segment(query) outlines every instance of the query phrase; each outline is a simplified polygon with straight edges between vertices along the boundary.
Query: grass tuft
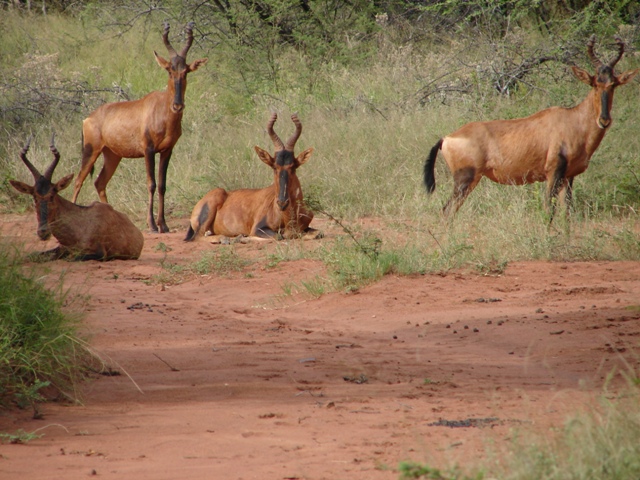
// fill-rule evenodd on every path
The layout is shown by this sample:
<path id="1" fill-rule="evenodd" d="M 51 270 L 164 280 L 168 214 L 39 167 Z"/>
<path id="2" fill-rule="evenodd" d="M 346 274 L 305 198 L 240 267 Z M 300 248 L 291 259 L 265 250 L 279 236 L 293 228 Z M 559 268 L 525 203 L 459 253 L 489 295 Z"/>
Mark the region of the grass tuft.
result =
<path id="1" fill-rule="evenodd" d="M 76 387 L 92 357 L 78 333 L 79 315 L 68 312 L 64 307 L 70 300 L 68 292 L 64 290 L 62 280 L 52 289 L 46 288 L 42 283 L 36 270 L 26 271 L 21 265 L 22 258 L 19 250 L 4 244 L 0 250 L 0 376 L 3 380 L 0 386 L 0 405 L 7 407 L 14 404 L 21 408 L 32 408 L 37 418 L 38 414 L 38 404 L 45 400 L 61 396 L 70 399 L 77 398 Z"/>

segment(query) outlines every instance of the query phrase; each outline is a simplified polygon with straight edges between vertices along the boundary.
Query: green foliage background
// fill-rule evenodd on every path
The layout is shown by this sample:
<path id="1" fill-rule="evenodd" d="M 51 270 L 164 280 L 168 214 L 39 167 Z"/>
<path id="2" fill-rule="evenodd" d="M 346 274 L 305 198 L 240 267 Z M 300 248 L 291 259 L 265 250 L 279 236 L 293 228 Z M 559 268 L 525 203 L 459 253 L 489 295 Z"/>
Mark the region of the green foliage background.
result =
<path id="1" fill-rule="evenodd" d="M 586 41 L 592 33 L 598 36 L 597 53 L 606 59 L 615 54 L 614 33 L 624 37 L 627 52 L 616 68 L 618 72 L 639 67 L 640 5 L 631 1 L 451 0 L 439 1 L 243 0 L 236 2 L 156 1 L 0 2 L 0 207 L 5 211 L 29 211 L 30 199 L 19 196 L 8 185 L 8 178 L 30 179 L 17 154 L 30 134 L 36 135 L 29 154 L 37 167 L 49 163 L 48 139 L 54 129 L 62 159 L 56 176 L 79 171 L 82 119 L 104 102 L 135 99 L 166 86 L 166 73 L 155 64 L 153 49 L 163 54 L 162 23 L 169 20 L 173 45 L 184 42 L 184 24 L 195 21 L 195 40 L 188 61 L 207 56 L 209 63 L 189 76 L 182 136 L 177 145 L 170 164 L 167 196 L 170 228 L 181 228 L 196 201 L 211 188 L 263 187 L 271 182 L 270 172 L 255 157 L 253 145 L 272 148 L 263 128 L 272 109 L 280 113 L 276 130 L 287 136 L 292 129 L 288 115 L 297 111 L 305 127 L 297 149 L 315 146 L 315 154 L 299 172 L 306 198 L 332 215 L 347 221 L 374 215 L 403 235 L 403 249 L 434 268 L 472 263 L 483 265 L 521 259 L 639 259 L 638 222 L 640 179 L 638 172 L 638 79 L 617 91 L 613 111 L 614 123 L 585 173 L 576 178 L 571 234 L 564 236 L 561 222 L 548 230 L 541 199 L 542 184 L 507 188 L 484 180 L 468 200 L 452 224 L 443 225 L 439 211 L 451 192 L 451 177 L 441 158 L 436 164 L 437 192 L 428 198 L 421 181 L 425 156 L 437 139 L 470 121 L 522 117 L 553 105 L 571 107 L 585 98 L 587 88 L 571 75 L 570 64 L 592 69 L 586 57 Z M 147 193 L 142 159 L 123 160 L 108 188 L 110 201 L 143 227 Z M 88 179 L 79 200 L 87 204 L 98 198 Z"/>

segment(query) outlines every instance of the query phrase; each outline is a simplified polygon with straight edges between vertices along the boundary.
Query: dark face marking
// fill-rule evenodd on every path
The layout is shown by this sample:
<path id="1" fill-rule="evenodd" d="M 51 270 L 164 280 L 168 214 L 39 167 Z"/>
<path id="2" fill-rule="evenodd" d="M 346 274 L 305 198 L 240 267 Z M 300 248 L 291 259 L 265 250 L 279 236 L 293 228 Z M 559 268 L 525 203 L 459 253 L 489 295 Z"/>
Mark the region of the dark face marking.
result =
<path id="1" fill-rule="evenodd" d="M 51 233 L 48 222 L 48 203 L 45 201 L 39 200 L 41 201 L 35 200 L 38 205 L 38 225 L 37 234 L 41 240 L 47 240 L 51 237 Z"/>
<path id="2" fill-rule="evenodd" d="M 175 112 L 180 112 L 184 108 L 183 87 L 184 82 L 186 82 L 187 68 L 185 59 L 179 56 L 176 56 L 171 59 L 171 68 L 170 75 L 173 80 L 175 92 L 172 108 Z"/>
<path id="3" fill-rule="evenodd" d="M 289 181 L 289 172 L 286 170 L 281 170 L 279 173 L 279 188 L 277 204 L 283 212 L 289 204 L 289 197 L 288 193 Z"/>
<path id="4" fill-rule="evenodd" d="M 276 155 L 274 168 L 277 174 L 278 182 L 278 195 L 277 204 L 282 211 L 286 210 L 290 203 L 289 192 L 290 175 L 295 174 L 295 159 L 292 151 L 284 150 L 280 150 Z"/>
<path id="5" fill-rule="evenodd" d="M 276 153 L 275 164 L 282 167 L 288 166 L 294 164 L 294 157 L 293 152 L 286 150 L 282 150 Z"/>
<path id="6" fill-rule="evenodd" d="M 606 90 L 604 90 L 601 95 L 601 110 L 599 118 L 600 118 L 599 124 L 603 127 L 607 127 L 611 123 L 610 110 L 609 106 L 610 104 L 609 98 L 610 98 L 609 92 Z"/>
<path id="7" fill-rule="evenodd" d="M 613 92 L 618 83 L 617 79 L 614 74 L 613 69 L 606 65 L 602 65 L 597 72 L 596 83 L 595 87 L 600 91 L 600 114 L 598 120 L 598 124 L 600 128 L 605 129 L 611 124 L 610 110 L 613 97 Z"/>
<path id="8" fill-rule="evenodd" d="M 52 192 L 52 186 L 51 182 L 41 175 L 35 184 L 35 192 L 34 199 L 36 206 L 38 225 L 37 234 L 42 240 L 46 240 L 51 237 L 51 233 L 49 225 L 49 204 L 52 200 L 55 192 Z"/>

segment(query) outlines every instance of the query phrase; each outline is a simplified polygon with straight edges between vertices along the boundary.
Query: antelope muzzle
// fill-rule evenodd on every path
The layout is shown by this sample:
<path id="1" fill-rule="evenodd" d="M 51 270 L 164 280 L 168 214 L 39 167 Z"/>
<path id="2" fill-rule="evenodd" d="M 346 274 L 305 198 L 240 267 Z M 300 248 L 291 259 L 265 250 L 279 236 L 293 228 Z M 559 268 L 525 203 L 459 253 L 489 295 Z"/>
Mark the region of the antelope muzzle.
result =
<path id="1" fill-rule="evenodd" d="M 598 125 L 601 129 L 607 129 L 611 124 L 611 119 L 609 105 L 610 104 L 609 99 L 609 92 L 606 91 L 601 94 L 601 111 L 597 121 Z"/>
<path id="2" fill-rule="evenodd" d="M 44 241 L 48 240 L 51 236 L 51 231 L 48 222 L 48 205 L 45 201 L 39 204 L 38 213 L 38 225 L 37 234 L 40 239 Z"/>
<path id="3" fill-rule="evenodd" d="M 279 173 L 279 188 L 278 197 L 276 202 L 281 211 L 286 210 L 289 205 L 290 201 L 288 190 L 289 182 L 289 171 L 284 170 Z"/>
<path id="4" fill-rule="evenodd" d="M 179 113 L 183 111 L 185 106 L 184 104 L 183 91 L 182 85 L 183 83 L 182 79 L 175 79 L 175 94 L 173 102 L 171 108 L 174 113 Z"/>

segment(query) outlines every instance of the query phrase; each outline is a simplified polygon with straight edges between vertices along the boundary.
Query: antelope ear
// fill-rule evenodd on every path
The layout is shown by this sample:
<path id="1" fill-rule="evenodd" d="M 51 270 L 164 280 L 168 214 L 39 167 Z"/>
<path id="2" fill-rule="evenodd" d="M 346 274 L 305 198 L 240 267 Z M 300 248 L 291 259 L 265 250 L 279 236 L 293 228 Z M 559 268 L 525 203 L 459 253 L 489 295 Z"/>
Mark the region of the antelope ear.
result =
<path id="1" fill-rule="evenodd" d="M 261 161 L 262 161 L 269 166 L 273 168 L 274 162 L 275 162 L 274 157 L 273 157 L 265 150 L 257 146 L 253 146 L 257 154 Z"/>
<path id="2" fill-rule="evenodd" d="M 74 174 L 69 174 L 57 182 L 54 187 L 57 192 L 63 190 L 69 186 L 74 176 Z"/>
<path id="3" fill-rule="evenodd" d="M 594 86 L 594 78 L 596 77 L 591 76 L 588 72 L 575 66 L 571 66 L 572 70 L 575 76 L 581 81 L 586 84 L 590 86 Z"/>
<path id="4" fill-rule="evenodd" d="M 33 195 L 34 193 L 34 187 L 26 184 L 22 182 L 14 180 L 9 180 L 9 183 L 19 192 L 25 194 Z"/>
<path id="5" fill-rule="evenodd" d="M 188 65 L 188 70 L 189 72 L 193 72 L 197 70 L 200 66 L 202 66 L 206 64 L 208 60 L 208 58 L 202 58 L 204 59 L 199 59 L 195 61 Z"/>
<path id="6" fill-rule="evenodd" d="M 315 148 L 311 147 L 301 153 L 297 156 L 296 161 L 298 164 L 298 166 L 303 165 L 310 157 L 314 150 L 314 149 Z"/>
<path id="7" fill-rule="evenodd" d="M 619 85 L 623 85 L 627 83 L 634 78 L 634 77 L 638 72 L 640 69 L 634 69 L 636 70 L 632 70 L 624 72 L 618 76 L 618 83 Z"/>
<path id="8" fill-rule="evenodd" d="M 169 62 L 159 55 L 154 51 L 154 55 L 156 60 L 159 65 L 159 66 L 168 71 L 170 70 L 170 66 L 171 66 L 170 62 Z"/>

